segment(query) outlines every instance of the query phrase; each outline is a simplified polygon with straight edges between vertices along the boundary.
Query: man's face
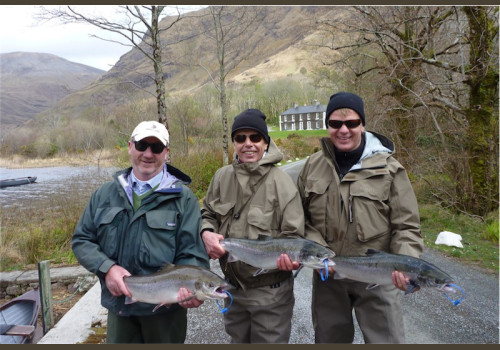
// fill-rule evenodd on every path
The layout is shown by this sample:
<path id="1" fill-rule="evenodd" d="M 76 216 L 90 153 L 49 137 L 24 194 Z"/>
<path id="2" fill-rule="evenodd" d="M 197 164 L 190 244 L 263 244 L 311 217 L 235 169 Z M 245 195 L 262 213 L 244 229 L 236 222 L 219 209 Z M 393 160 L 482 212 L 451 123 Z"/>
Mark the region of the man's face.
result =
<path id="1" fill-rule="evenodd" d="M 128 146 L 128 152 L 130 156 L 134 174 L 140 181 L 146 181 L 152 178 L 162 171 L 164 164 L 165 163 L 169 152 L 169 148 L 165 148 L 159 153 L 153 153 L 151 145 L 144 150 L 140 152 L 133 141 L 129 141 Z M 158 143 L 163 145 L 161 141 L 154 137 L 148 137 L 139 141 L 143 144 L 153 144 Z"/>
<path id="2" fill-rule="evenodd" d="M 328 124 L 328 131 L 332 142 L 339 151 L 346 152 L 352 151 L 360 146 L 362 138 L 362 134 L 364 131 L 364 127 L 361 122 L 358 126 L 349 128 L 345 123 L 339 128 L 334 128 Z M 355 111 L 348 109 L 339 109 L 332 112 L 329 118 L 329 124 L 333 121 L 353 121 L 360 120 L 360 116 Z"/>
<path id="3" fill-rule="evenodd" d="M 267 144 L 263 136 L 258 132 L 254 130 L 250 129 L 241 129 L 236 132 L 234 136 L 233 146 L 240 162 L 245 163 L 255 162 L 259 161 L 262 157 L 264 153 L 267 148 Z"/>

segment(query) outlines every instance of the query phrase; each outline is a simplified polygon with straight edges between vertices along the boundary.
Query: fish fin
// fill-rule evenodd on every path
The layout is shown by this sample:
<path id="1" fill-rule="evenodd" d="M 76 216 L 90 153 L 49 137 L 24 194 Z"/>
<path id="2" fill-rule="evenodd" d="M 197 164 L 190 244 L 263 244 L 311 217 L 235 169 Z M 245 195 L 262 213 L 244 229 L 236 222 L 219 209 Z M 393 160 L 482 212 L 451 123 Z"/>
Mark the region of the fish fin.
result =
<path id="1" fill-rule="evenodd" d="M 259 234 L 257 240 L 270 240 L 274 239 L 272 237 L 267 235 Z"/>
<path id="2" fill-rule="evenodd" d="M 135 303 L 138 301 L 132 298 L 127 296 L 126 298 L 125 296 L 125 303 L 126 305 Z"/>
<path id="3" fill-rule="evenodd" d="M 228 259 L 227 261 L 230 262 L 235 262 L 240 260 L 234 255 L 230 253 L 229 252 Z"/>
<path id="4" fill-rule="evenodd" d="M 379 250 L 373 249 L 369 248 L 371 249 L 367 249 L 365 253 L 366 256 L 369 256 L 377 254 L 382 254 L 386 252 L 384 252 Z"/>
<path id="5" fill-rule="evenodd" d="M 293 278 L 296 278 L 298 274 L 304 266 L 304 265 L 301 264 L 297 270 L 293 273 Z"/>
<path id="6" fill-rule="evenodd" d="M 366 290 L 370 290 L 379 286 L 379 284 L 369 284 L 366 288 Z"/>
<path id="7" fill-rule="evenodd" d="M 407 287 L 405 291 L 405 295 L 409 294 L 420 289 L 420 285 L 414 281 L 411 280 L 407 283 Z"/>
<path id="8" fill-rule="evenodd" d="M 160 304 L 156 305 L 154 309 L 151 311 L 154 312 L 160 308 L 160 307 L 164 306 L 168 309 L 171 305 L 172 304 Z"/>
<path id="9" fill-rule="evenodd" d="M 254 277 L 264 273 L 267 273 L 267 270 L 265 269 L 258 269 L 253 275 Z"/>

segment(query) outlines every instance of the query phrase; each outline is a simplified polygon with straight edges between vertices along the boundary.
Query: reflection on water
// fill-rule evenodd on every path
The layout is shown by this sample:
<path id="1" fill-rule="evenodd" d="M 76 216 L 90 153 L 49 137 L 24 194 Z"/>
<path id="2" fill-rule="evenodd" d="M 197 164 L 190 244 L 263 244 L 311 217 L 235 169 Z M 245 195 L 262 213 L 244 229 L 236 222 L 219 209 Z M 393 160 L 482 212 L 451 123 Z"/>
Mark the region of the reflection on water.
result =
<path id="1" fill-rule="evenodd" d="M 0 202 L 2 207 L 19 206 L 24 206 L 28 205 L 34 201 L 47 198 L 58 194 L 64 195 L 72 191 L 82 191 L 82 195 L 89 196 L 89 187 L 97 188 L 101 184 L 112 179 L 112 176 L 117 169 L 115 168 L 99 168 L 96 166 L 78 167 L 58 167 L 36 168 L 10 169 L 0 168 L 0 179 L 6 179 L 31 176 L 37 176 L 36 183 L 24 185 L 0 188 Z"/>

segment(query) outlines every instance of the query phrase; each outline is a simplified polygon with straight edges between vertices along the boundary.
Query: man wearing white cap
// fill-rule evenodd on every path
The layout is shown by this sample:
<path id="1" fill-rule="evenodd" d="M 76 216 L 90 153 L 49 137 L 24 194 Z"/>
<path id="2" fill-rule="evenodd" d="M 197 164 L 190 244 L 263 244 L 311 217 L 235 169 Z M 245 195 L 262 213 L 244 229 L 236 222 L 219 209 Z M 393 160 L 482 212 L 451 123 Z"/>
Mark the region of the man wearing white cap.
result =
<path id="1" fill-rule="evenodd" d="M 80 264 L 99 277 L 101 285 L 101 304 L 108 309 L 107 343 L 183 343 L 186 337 L 187 317 L 187 308 L 197 307 L 203 303 L 194 297 L 188 301 L 161 308 L 153 312 L 154 305 L 138 302 L 126 305 L 125 298 L 131 295 L 124 282 L 124 277 L 132 275 L 145 275 L 155 273 L 168 263 L 179 265 L 193 265 L 209 268 L 209 260 L 199 233 L 201 217 L 198 201 L 191 190 L 187 186 L 191 181 L 190 177 L 174 167 L 165 163 L 169 152 L 169 134 L 165 126 L 155 121 L 145 121 L 138 124 L 132 133 L 128 148 L 132 166 L 116 173 L 113 181 L 106 183 L 93 194 L 78 223 L 72 238 L 72 249 Z M 184 300 L 191 292 L 182 288 L 179 292 L 178 300 Z"/>

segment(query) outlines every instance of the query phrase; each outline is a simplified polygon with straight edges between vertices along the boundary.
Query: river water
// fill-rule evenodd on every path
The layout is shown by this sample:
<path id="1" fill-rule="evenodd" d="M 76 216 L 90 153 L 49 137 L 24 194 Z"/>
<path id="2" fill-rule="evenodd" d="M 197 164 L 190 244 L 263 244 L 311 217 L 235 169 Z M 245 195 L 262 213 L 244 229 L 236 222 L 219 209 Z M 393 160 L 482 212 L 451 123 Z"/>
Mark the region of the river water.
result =
<path id="1" fill-rule="evenodd" d="M 0 188 L 0 201 L 2 208 L 17 206 L 25 206 L 36 201 L 68 193 L 71 191 L 77 191 L 83 195 L 89 196 L 92 189 L 96 188 L 101 184 L 110 180 L 117 168 L 99 168 L 96 166 L 84 166 L 72 167 L 66 166 L 64 167 L 28 168 L 14 169 L 0 168 L 0 179 L 6 179 L 31 176 L 37 176 L 36 183 L 24 185 Z"/>

